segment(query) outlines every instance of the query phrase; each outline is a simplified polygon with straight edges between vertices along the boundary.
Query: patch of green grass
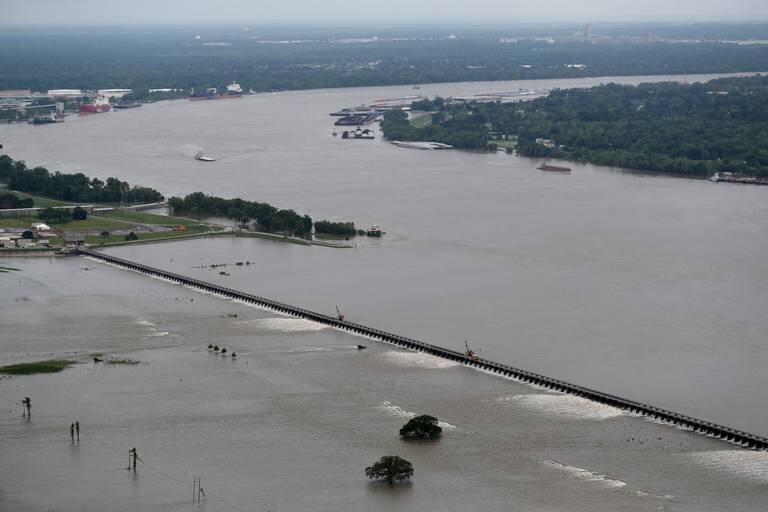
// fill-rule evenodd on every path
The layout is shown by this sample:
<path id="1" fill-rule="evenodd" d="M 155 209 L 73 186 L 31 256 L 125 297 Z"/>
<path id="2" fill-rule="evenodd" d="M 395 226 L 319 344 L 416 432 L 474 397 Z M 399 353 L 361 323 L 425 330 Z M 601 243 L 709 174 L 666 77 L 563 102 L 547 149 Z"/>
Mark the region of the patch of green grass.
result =
<path id="1" fill-rule="evenodd" d="M 132 242 L 139 242 L 145 240 L 149 240 L 177 238 L 187 237 L 201 234 L 213 230 L 209 226 L 201 225 L 192 225 L 187 227 L 186 231 L 155 232 L 151 233 L 137 233 L 138 239 Z M 91 236 L 86 238 L 86 243 L 93 246 L 114 244 L 115 243 L 132 243 L 125 240 L 125 235 L 111 235 L 107 237 Z"/>
<path id="2" fill-rule="evenodd" d="M 153 214 L 124 210 L 114 210 L 112 211 L 99 213 L 99 216 L 136 223 L 172 226 L 175 225 L 202 225 L 202 222 L 190 219 Z"/>
<path id="3" fill-rule="evenodd" d="M 63 231 L 107 230 L 114 229 L 124 229 L 127 227 L 125 223 L 118 221 L 95 216 L 89 216 L 84 220 L 73 220 L 67 223 L 54 223 L 48 224 L 54 228 Z M 30 216 L 26 217 L 20 217 L 0 218 L 0 228 L 29 228 L 33 223 L 44 222 L 36 216 Z"/>
<path id="4" fill-rule="evenodd" d="M 32 223 L 41 222 L 40 218 L 29 216 L 31 217 L 4 217 L 0 218 L 0 228 L 29 228 Z"/>
<path id="5" fill-rule="evenodd" d="M 77 361 L 71 360 L 48 360 L 29 363 L 22 363 L 4 366 L 0 367 L 0 373 L 3 373 L 13 375 L 25 375 L 41 373 L 54 373 L 59 372 L 77 363 Z"/>
<path id="6" fill-rule="evenodd" d="M 23 199 L 28 198 L 32 198 L 34 202 L 34 207 L 64 206 L 74 205 L 79 203 L 68 201 L 63 201 L 37 196 L 31 195 L 23 192 L 8 190 L 10 192 Z"/>
<path id="7" fill-rule="evenodd" d="M 422 128 L 432 123 L 432 113 L 425 113 L 427 114 L 420 115 L 410 119 L 410 124 L 417 128 Z"/>

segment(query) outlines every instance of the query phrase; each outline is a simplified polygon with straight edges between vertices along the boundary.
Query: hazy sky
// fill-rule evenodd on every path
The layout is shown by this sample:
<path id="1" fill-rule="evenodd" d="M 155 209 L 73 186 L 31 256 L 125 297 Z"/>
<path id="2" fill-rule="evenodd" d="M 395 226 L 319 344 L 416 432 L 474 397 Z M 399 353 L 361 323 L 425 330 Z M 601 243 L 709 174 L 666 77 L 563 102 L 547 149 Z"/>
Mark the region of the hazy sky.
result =
<path id="1" fill-rule="evenodd" d="M 343 21 L 357 18 L 411 21 L 421 21 L 471 18 L 494 20 L 502 19 L 570 21 L 685 21 L 768 20 L 768 0 L 494 0 L 474 0 L 468 1 L 446 0 L 224 0 L 0 0 L 0 23 L 88 23 L 109 24 L 142 23 L 189 23 L 222 22 L 247 23 L 282 20 L 312 20 Z"/>

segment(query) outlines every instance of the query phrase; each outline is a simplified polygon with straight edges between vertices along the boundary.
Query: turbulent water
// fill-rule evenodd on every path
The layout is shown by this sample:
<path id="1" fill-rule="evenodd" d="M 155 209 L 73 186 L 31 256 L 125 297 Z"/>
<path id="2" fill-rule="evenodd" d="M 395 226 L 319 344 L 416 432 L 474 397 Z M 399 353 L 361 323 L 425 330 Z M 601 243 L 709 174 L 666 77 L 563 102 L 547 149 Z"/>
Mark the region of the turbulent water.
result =
<path id="1" fill-rule="evenodd" d="M 322 217 L 381 225 L 387 233 L 381 240 L 352 239 L 353 249 L 336 250 L 253 239 L 213 239 L 111 249 L 114 254 L 330 314 L 338 304 L 351 320 L 462 351 L 465 338 L 485 357 L 761 434 L 768 434 L 768 410 L 764 406 L 768 288 L 764 262 L 768 241 L 766 189 L 640 174 L 575 163 L 572 176 L 540 173 L 532 160 L 497 154 L 401 149 L 380 141 L 344 141 L 331 137 L 333 109 L 416 92 L 402 87 L 276 93 L 220 102 L 168 102 L 46 126 L 0 126 L 5 151 L 34 165 L 104 177 L 112 175 L 173 194 L 197 191 L 264 201 Z M 129 368 L 76 367 L 58 375 L 0 381 L 0 396 L 9 412 L 2 425 L 4 469 L 0 469 L 0 497 L 22 509 L 100 510 L 105 502 L 86 483 L 97 474 L 109 486 L 146 509 L 181 509 L 189 494 L 180 483 L 179 496 L 146 472 L 132 479 L 120 467 L 125 450 L 135 445 L 163 459 L 156 469 L 190 484 L 194 475 L 212 481 L 211 490 L 242 509 L 321 510 L 355 509 L 532 510 L 757 510 L 766 498 L 766 458 L 579 399 L 531 388 L 426 355 L 365 342 L 368 352 L 354 350 L 359 337 L 97 264 L 24 260 L 22 273 L 2 274 L 0 362 L 101 351 L 133 351 L 151 364 Z M 362 467 L 390 450 L 416 458 L 417 482 L 392 492 L 361 482 Z M 408 415 L 428 411 L 456 428 L 436 449 L 401 443 L 392 435 Z M 586 86 L 601 79 L 422 86 L 421 94 L 463 95 L 513 91 L 520 87 Z M 67 427 L 74 414 L 100 426 L 106 447 L 69 450 Z M 13 404 L 30 393 L 42 397 L 37 430 L 20 422 Z M 206 353 L 209 341 L 237 349 L 237 361 Z M 50 492 L 37 497 L 31 474 L 40 475 Z M 218 159 L 209 165 L 191 159 L 200 149 Z M 205 267 L 228 262 L 227 277 Z M 82 498 L 66 492 L 73 477 Z M 616 78 L 633 84 L 652 78 Z M 25 441 L 43 448 L 25 451 Z"/>
<path id="2" fill-rule="evenodd" d="M 1 277 L 0 316 L 0 364 L 52 358 L 76 359 L 81 363 L 58 374 L 0 378 L 0 454 L 0 511 L 192 510 L 192 481 L 200 476 L 208 500 L 199 508 L 214 511 L 316 510 L 573 511 L 763 511 L 768 481 L 768 456 L 575 398 L 549 392 L 417 353 L 370 342 L 364 352 L 355 348 L 358 337 L 140 275 L 76 259 L 30 259 L 13 261 L 20 271 Z M 384 454 L 399 454 L 414 463 L 413 482 L 392 489 L 366 480 L 362 469 Z M 444 434 L 438 443 L 401 441 L 396 432 L 411 417 L 424 412 L 439 417 Z M 107 359 L 132 359 L 140 364 L 120 367 L 92 361 L 94 352 Z M 140 459 L 137 471 L 126 471 L 128 450 L 136 446 Z M 27 395 L 32 399 L 32 418 L 22 418 L 20 400 Z M 69 425 L 80 421 L 81 441 L 70 441 Z M 209 351 L 208 343 L 224 346 L 238 358 Z"/>

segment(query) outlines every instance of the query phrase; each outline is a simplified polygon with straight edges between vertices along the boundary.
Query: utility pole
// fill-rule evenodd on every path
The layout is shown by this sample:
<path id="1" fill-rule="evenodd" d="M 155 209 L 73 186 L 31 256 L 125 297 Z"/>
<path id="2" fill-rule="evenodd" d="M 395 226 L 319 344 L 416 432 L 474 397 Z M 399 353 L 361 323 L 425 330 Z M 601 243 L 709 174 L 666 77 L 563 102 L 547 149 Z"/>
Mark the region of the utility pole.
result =
<path id="1" fill-rule="evenodd" d="M 198 502 L 198 503 L 202 501 L 202 498 L 205 498 L 206 496 L 201 484 L 201 477 L 199 477 L 194 479 L 193 484 L 193 503 Z"/>

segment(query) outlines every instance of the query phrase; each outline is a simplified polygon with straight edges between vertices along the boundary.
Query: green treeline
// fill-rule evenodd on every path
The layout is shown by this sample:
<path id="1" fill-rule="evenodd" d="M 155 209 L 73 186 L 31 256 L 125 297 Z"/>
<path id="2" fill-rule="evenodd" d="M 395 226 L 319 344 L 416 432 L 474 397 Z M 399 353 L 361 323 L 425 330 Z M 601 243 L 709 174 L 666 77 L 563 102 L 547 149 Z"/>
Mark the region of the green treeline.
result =
<path id="1" fill-rule="evenodd" d="M 485 120 L 470 110 L 466 110 L 462 107 L 444 106 L 436 113 L 432 115 L 432 123 L 422 128 L 416 128 L 408 120 L 407 114 L 401 110 L 395 109 L 386 112 L 380 126 L 385 137 L 390 140 L 413 141 L 426 141 L 439 142 L 465 149 L 485 149 L 489 139 Z"/>
<path id="2" fill-rule="evenodd" d="M 6 209 L 29 208 L 33 207 L 34 203 L 32 198 L 25 198 L 23 199 L 12 193 L 4 192 L 6 193 L 0 193 L 0 209 Z"/>
<path id="3" fill-rule="evenodd" d="M 737 72 L 768 70 L 768 52 L 760 45 L 743 45 L 714 42 L 688 43 L 611 44 L 601 45 L 573 42 L 547 43 L 526 38 L 510 44 L 499 40 L 523 29 L 479 31 L 467 37 L 448 38 L 449 32 L 415 28 L 407 33 L 389 33 L 390 39 L 343 45 L 335 41 L 344 33 L 333 29 L 311 35 L 295 33 L 244 33 L 241 28 L 231 29 L 209 27 L 200 38 L 190 27 L 93 31 L 79 29 L 35 30 L 25 27 L 0 32 L 0 89 L 31 88 L 36 91 L 58 88 L 132 88 L 142 100 L 150 88 L 179 88 L 189 92 L 190 88 L 223 87 L 234 79 L 246 90 L 260 91 L 422 83 L 634 75 Z M 732 30 L 731 39 L 748 38 L 767 31 L 764 24 Z M 302 39 L 302 43 L 280 44 L 268 40 Z M 371 29 L 356 29 L 352 32 L 367 32 Z M 364 34 L 354 33 L 349 37 L 360 37 Z"/>
<path id="4" fill-rule="evenodd" d="M 103 182 L 96 178 L 91 179 L 81 173 L 72 174 L 52 173 L 40 166 L 29 170 L 23 161 L 15 161 L 7 155 L 0 155 L 0 180 L 8 184 L 9 189 L 64 201 L 101 203 L 110 202 L 155 202 L 164 200 L 162 194 L 152 188 L 133 186 L 112 177 Z M 314 221 L 307 215 L 300 215 L 290 209 L 279 209 L 269 204 L 235 198 L 227 199 L 196 192 L 183 197 L 171 197 L 168 202 L 174 210 L 205 216 L 220 216 L 235 220 L 241 225 L 246 225 L 251 221 L 255 221 L 257 229 L 268 232 L 289 234 L 302 237 L 311 236 Z M 342 235 L 355 235 L 356 231 L 353 222 L 333 222 L 325 220 L 316 223 L 315 228 L 318 233 Z M 33 207 L 33 199 L 21 199 L 11 193 L 1 193 L 0 198 L 0 209 Z M 40 217 L 51 222 L 66 222 L 70 219 L 71 211 L 47 208 L 41 212 Z M 85 210 L 74 208 L 75 220 L 81 212 L 85 219 Z"/>
<path id="5" fill-rule="evenodd" d="M 702 84 L 657 83 L 626 86 L 611 84 L 585 89 L 554 90 L 548 97 L 522 103 L 472 103 L 444 105 L 433 114 L 432 126 L 419 130 L 410 126 L 401 114 L 394 114 L 381 125 L 388 139 L 425 140 L 448 143 L 461 148 L 479 149 L 478 141 L 491 135 L 518 136 L 517 150 L 520 155 L 535 157 L 552 157 L 650 171 L 703 177 L 719 171 L 732 171 L 768 177 L 768 75 L 755 77 L 718 79 Z M 536 139 L 550 139 L 552 147 L 538 143 Z"/>
<path id="6" fill-rule="evenodd" d="M 246 225 L 251 221 L 255 221 L 260 231 L 290 233 L 297 236 L 308 236 L 312 229 L 312 219 L 307 215 L 301 216 L 293 210 L 278 209 L 270 204 L 244 200 L 239 198 L 227 199 L 207 195 L 201 192 L 196 192 L 183 197 L 173 197 L 169 199 L 169 205 L 177 212 L 188 212 L 199 215 L 220 216 L 235 220 L 241 225 Z"/>
<path id="7" fill-rule="evenodd" d="M 326 220 L 323 220 L 314 222 L 315 232 L 320 233 L 344 236 L 355 236 L 357 233 L 354 222 L 334 222 Z"/>
<path id="8" fill-rule="evenodd" d="M 132 186 L 112 176 L 104 182 L 96 178 L 91 179 L 81 173 L 67 174 L 58 172 L 52 173 L 42 167 L 37 167 L 29 169 L 23 161 L 15 161 L 7 155 L 0 155 L 0 180 L 5 181 L 10 189 L 64 201 L 81 202 L 121 202 L 134 203 L 162 201 L 163 197 L 161 193 L 151 188 Z"/>

